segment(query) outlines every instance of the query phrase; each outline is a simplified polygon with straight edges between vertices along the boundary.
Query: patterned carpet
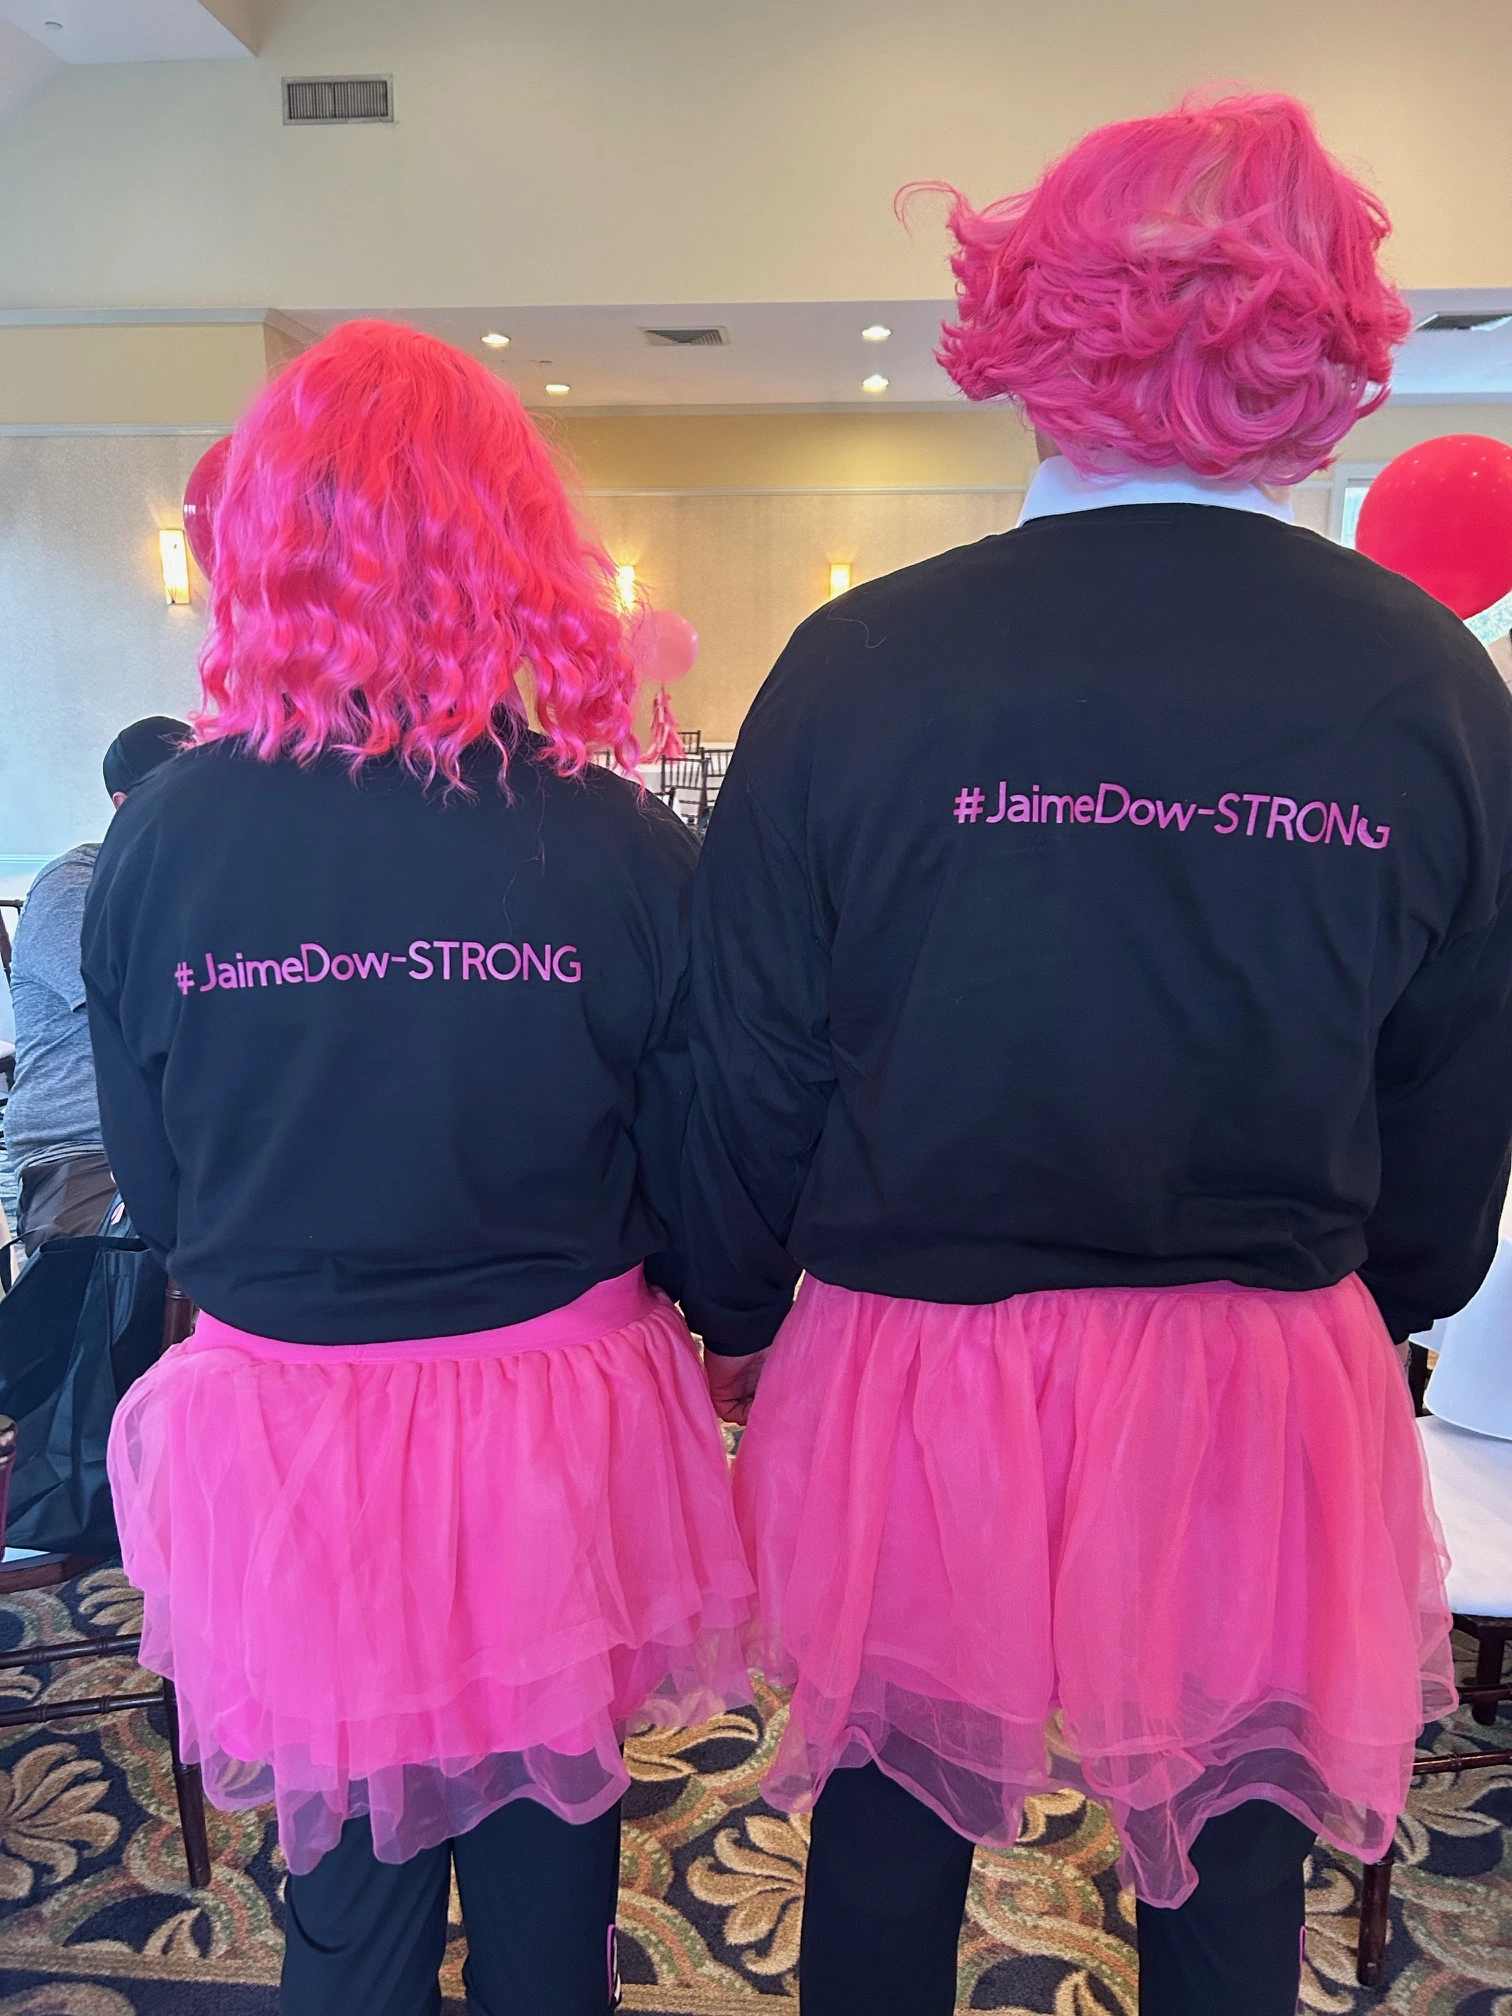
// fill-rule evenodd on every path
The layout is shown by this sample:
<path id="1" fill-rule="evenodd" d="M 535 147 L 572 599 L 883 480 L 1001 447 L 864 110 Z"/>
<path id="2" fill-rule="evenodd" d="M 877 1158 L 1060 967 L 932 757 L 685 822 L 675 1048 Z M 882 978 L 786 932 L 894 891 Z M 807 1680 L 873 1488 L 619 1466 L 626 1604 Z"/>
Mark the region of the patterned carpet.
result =
<path id="1" fill-rule="evenodd" d="M 0 1751 L 0 2016 L 274 2016 L 280 1947 L 280 1858 L 262 1814 L 211 1815 L 214 1885 L 206 1894 L 187 1889 L 165 1742 L 142 1710 L 98 1722 L 1 1732 Z M 666 2016 L 748 2016 L 794 2000 L 806 1825 L 764 1808 L 756 1790 L 781 1720 L 781 1703 L 767 1696 L 761 1711 L 635 1742 L 626 1829 L 622 1918 L 626 2009 Z M 1424 1780 L 1401 1831 L 1386 1988 L 1373 1997 L 1354 1986 L 1358 1866 L 1319 1853 L 1312 1868 L 1305 2010 L 1338 2016 L 1378 2008 L 1395 2016 L 1512 2016 L 1512 1769 Z M 979 1855 L 961 1951 L 959 2009 L 1056 2016 L 1134 2016 L 1137 1987 L 1129 1904 L 1114 1879 L 1115 1837 L 1101 1810 L 1068 1793 L 1035 1802 L 1022 1844 L 1011 1855 Z M 78 1628 L 126 1628 L 135 1610 L 119 1575 L 102 1570 L 69 1593 L 24 1595 L 0 1606 L 0 1646 L 35 1644 Z M 60 1670 L 45 1694 L 38 1674 L 0 1674 L 0 1701 L 73 1698 L 134 1682 L 129 1661 Z M 1463 1715 L 1433 1738 L 1442 1751 L 1492 1739 Z M 460 2012 L 460 1930 L 447 1952 L 448 2011 Z"/>

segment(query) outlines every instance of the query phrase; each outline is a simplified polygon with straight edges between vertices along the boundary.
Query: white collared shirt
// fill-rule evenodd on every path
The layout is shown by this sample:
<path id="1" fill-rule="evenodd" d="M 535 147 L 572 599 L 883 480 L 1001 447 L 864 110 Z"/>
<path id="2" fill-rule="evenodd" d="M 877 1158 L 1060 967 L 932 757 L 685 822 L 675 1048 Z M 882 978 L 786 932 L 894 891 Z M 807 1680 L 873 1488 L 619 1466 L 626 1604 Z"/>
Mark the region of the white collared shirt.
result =
<path id="1" fill-rule="evenodd" d="M 1083 476 L 1066 457 L 1057 454 L 1042 461 L 1027 490 L 1018 522 L 1020 526 L 1036 518 L 1129 505 L 1194 504 L 1255 512 L 1290 524 L 1295 522 L 1291 503 L 1285 495 L 1274 496 L 1258 485 L 1204 478 L 1183 467 L 1122 472 L 1105 476 Z"/>

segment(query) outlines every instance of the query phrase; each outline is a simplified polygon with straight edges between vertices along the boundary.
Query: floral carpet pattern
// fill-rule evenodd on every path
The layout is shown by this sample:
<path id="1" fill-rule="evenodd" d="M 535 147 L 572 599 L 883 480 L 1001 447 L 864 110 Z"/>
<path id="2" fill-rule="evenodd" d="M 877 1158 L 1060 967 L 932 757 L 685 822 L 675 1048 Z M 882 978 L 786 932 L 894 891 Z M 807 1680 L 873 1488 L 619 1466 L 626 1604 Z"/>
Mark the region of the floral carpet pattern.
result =
<path id="1" fill-rule="evenodd" d="M 0 1731 L 0 2016 L 275 2016 L 282 1864 L 265 1814 L 210 1814 L 214 1883 L 205 1893 L 187 1888 L 161 1715 L 139 1710 L 99 1720 Z M 781 1700 L 764 1693 L 757 1710 L 728 1714 L 703 1727 L 644 1736 L 629 1747 L 634 1784 L 627 1801 L 621 1923 L 626 2009 L 663 2016 L 761 2016 L 795 2004 L 806 1823 L 765 1808 L 758 1787 L 781 1727 Z M 1373 1995 L 1354 1984 L 1359 1866 L 1321 1851 L 1312 1860 L 1303 2010 L 1337 2016 L 1512 2016 L 1512 1768 L 1420 1780 L 1400 1832 L 1386 1983 Z M 961 1946 L 958 2009 L 1040 2016 L 1135 2016 L 1137 1984 L 1131 1900 L 1118 1889 L 1114 1832 L 1100 1808 L 1069 1792 L 1033 1801 L 1021 1843 L 1010 1855 L 978 1855 Z M 135 1601 L 116 1572 L 104 1570 L 62 1594 L 41 1591 L 0 1603 L 0 1649 L 21 1648 L 78 1631 L 131 1628 Z M 146 1684 L 129 1659 L 0 1673 L 0 1705 L 62 1700 Z M 1430 1734 L 1434 1750 L 1507 1746 L 1512 1711 L 1504 1710 L 1498 1731 L 1476 1729 L 1465 1714 Z M 461 1927 L 447 1949 L 448 2012 L 461 2011 Z"/>

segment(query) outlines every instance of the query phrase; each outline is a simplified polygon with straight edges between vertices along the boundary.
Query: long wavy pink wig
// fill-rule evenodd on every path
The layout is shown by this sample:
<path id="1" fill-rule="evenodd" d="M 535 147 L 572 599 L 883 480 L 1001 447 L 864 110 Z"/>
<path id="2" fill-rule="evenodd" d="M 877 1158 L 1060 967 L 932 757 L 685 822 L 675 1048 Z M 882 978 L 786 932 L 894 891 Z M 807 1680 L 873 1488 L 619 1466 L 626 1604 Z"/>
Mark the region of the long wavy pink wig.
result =
<path id="1" fill-rule="evenodd" d="M 272 380 L 236 430 L 215 521 L 211 621 L 199 663 L 206 707 L 194 722 L 200 741 L 237 737 L 263 759 L 338 751 L 354 763 L 395 754 L 420 777 L 458 784 L 462 751 L 486 738 L 496 745 L 502 771 L 527 722 L 518 676 L 528 667 L 539 724 L 562 774 L 579 773 L 597 746 L 632 767 L 635 678 L 613 595 L 613 563 L 581 530 L 543 442 L 513 391 L 480 364 L 433 337 L 399 326 L 360 320 L 340 327 Z"/>
<path id="2" fill-rule="evenodd" d="M 1094 130 L 1048 169 L 1035 187 L 976 210 L 954 189 L 949 221 L 957 243 L 958 320 L 944 326 L 939 360 L 970 399 L 1007 397 L 1083 471 L 1183 465 L 1210 477 L 1291 483 L 1322 467 L 1347 429 L 1387 397 L 1393 350 L 1411 327 L 1407 306 L 1378 270 L 1377 253 L 1390 228 L 1383 205 L 1324 152 L 1306 109 L 1289 97 L 1251 94 Z"/>

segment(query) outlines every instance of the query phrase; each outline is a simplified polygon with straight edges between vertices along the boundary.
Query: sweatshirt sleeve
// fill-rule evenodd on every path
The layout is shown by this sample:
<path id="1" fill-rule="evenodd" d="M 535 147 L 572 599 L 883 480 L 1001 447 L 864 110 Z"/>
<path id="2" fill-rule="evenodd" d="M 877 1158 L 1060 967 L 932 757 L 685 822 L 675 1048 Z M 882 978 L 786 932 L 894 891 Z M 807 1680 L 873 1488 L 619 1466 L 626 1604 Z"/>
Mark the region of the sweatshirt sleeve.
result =
<path id="1" fill-rule="evenodd" d="M 642 1061 L 636 1075 L 636 1115 L 633 1129 L 639 1163 L 641 1188 L 648 1204 L 667 1232 L 667 1244 L 645 1262 L 646 1277 L 675 1300 L 682 1300 L 686 1290 L 687 1268 L 680 1188 L 680 1164 L 692 1091 L 692 1072 L 687 1039 L 687 985 L 685 972 L 681 976 L 668 1020 Z"/>
<path id="2" fill-rule="evenodd" d="M 166 1268 L 176 1240 L 179 1173 L 163 1123 L 162 1082 L 166 1055 L 146 1054 L 128 1039 L 121 1021 L 129 952 L 136 935 L 141 907 L 128 846 L 113 847 L 114 830 L 103 847 L 86 906 L 82 938 L 82 967 L 98 1091 L 103 1142 L 110 1166 L 136 1231 Z"/>
<path id="3" fill-rule="evenodd" d="M 738 750 L 713 817 L 694 890 L 691 1042 L 695 1087 L 684 1166 L 684 1206 L 690 1250 L 690 1280 L 684 1306 L 710 1351 L 737 1356 L 769 1345 L 789 1308 L 799 1268 L 785 1246 L 835 1084 L 828 1034 L 829 943 L 817 923 L 812 893 L 798 844 L 759 800 L 750 764 Z"/>
<path id="4" fill-rule="evenodd" d="M 693 1086 L 687 1031 L 688 966 L 693 884 L 700 849 L 694 835 L 653 799 L 638 806 L 631 858 L 638 862 L 648 935 L 646 946 L 653 1009 L 644 1046 L 634 1069 L 634 1111 L 630 1130 L 637 1158 L 637 1191 L 664 1234 L 663 1244 L 644 1259 L 646 1277 L 675 1300 L 682 1299 L 687 1272 L 679 1171 Z"/>
<path id="5" fill-rule="evenodd" d="M 1487 927 L 1454 939 L 1420 969 L 1383 1025 L 1377 1051 L 1376 1080 L 1381 1157 L 1380 1199 L 1366 1227 L 1369 1259 L 1361 1271 L 1395 1342 L 1462 1308 L 1483 1280 L 1496 1250 L 1499 1216 L 1507 1186 L 1512 1128 L 1512 871 L 1502 876 L 1496 916 Z"/>

